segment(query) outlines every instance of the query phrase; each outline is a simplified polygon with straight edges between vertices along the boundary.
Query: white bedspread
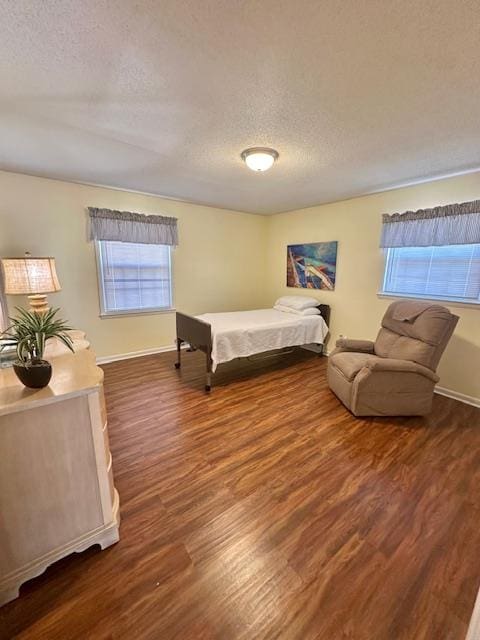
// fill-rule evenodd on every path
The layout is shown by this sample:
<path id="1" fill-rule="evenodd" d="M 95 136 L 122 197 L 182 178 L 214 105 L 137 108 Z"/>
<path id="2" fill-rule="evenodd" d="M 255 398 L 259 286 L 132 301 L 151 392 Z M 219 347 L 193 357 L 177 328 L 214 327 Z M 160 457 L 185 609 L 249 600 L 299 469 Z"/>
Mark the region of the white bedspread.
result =
<path id="1" fill-rule="evenodd" d="M 272 350 L 291 346 L 316 343 L 322 344 L 328 332 L 328 327 L 321 316 L 300 316 L 271 309 L 261 309 L 257 310 L 220 313 L 206 313 L 196 317 L 210 324 L 212 329 L 212 350 L 213 372 L 217 365 L 239 357 L 244 357 Z"/>

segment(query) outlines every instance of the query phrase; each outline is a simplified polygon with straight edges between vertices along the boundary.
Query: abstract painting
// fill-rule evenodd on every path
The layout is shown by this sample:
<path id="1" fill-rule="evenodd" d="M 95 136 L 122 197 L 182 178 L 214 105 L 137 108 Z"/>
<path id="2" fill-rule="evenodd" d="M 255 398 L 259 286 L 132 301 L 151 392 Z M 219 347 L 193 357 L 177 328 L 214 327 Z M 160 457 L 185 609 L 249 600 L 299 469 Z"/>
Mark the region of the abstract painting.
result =
<path id="1" fill-rule="evenodd" d="M 287 246 L 287 287 L 334 290 L 335 286 L 337 251 L 337 241 L 326 242 L 292 245 Z"/>

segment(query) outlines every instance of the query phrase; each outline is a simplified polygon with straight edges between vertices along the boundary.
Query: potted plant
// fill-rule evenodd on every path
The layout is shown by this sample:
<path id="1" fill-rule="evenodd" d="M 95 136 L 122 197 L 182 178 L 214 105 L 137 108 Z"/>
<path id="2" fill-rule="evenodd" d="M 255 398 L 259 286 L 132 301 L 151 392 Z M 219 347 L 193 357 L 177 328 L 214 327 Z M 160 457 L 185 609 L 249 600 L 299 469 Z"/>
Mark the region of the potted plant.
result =
<path id="1" fill-rule="evenodd" d="M 17 307 L 18 318 L 10 318 L 11 324 L 2 335 L 2 349 L 9 346 L 16 347 L 17 359 L 13 366 L 14 370 L 21 383 L 30 388 L 42 388 L 48 385 L 52 374 L 51 364 L 43 358 L 46 342 L 52 338 L 58 338 L 69 350 L 74 351 L 72 340 L 66 332 L 70 329 L 62 319 L 55 319 L 59 309 L 50 309 L 43 313 L 25 310 Z"/>

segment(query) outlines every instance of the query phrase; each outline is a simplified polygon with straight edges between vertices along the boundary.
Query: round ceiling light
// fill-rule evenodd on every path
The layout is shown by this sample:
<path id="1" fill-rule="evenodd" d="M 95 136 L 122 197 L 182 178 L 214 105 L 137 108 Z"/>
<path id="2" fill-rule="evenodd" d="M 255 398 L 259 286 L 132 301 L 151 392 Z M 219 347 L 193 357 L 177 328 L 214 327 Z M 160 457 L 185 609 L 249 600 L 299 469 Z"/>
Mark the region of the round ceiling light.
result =
<path id="1" fill-rule="evenodd" d="M 241 153 L 241 157 L 249 168 L 254 171 L 261 172 L 270 169 L 279 156 L 278 152 L 274 149 L 261 147 L 253 147 L 245 150 Z"/>

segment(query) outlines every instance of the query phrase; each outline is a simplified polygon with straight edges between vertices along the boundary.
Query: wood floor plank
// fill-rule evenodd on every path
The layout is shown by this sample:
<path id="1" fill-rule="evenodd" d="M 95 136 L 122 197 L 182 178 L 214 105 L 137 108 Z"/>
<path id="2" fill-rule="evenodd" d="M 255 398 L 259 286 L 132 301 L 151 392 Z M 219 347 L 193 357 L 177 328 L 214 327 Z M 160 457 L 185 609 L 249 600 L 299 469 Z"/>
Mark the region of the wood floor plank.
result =
<path id="1" fill-rule="evenodd" d="M 300 350 L 282 358 L 236 362 L 220 368 L 212 394 L 203 392 L 203 361 L 200 353 L 185 354 L 180 373 L 173 368 L 173 352 L 105 365 L 105 384 L 115 481 L 121 497 L 121 541 L 103 552 L 95 548 L 65 558 L 22 587 L 20 598 L 0 609 L 0 639 L 199 640 L 464 640 L 480 579 L 477 557 L 480 544 L 480 410 L 436 395 L 431 415 L 425 418 L 353 418 L 326 386 L 326 360 Z"/>

